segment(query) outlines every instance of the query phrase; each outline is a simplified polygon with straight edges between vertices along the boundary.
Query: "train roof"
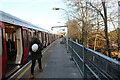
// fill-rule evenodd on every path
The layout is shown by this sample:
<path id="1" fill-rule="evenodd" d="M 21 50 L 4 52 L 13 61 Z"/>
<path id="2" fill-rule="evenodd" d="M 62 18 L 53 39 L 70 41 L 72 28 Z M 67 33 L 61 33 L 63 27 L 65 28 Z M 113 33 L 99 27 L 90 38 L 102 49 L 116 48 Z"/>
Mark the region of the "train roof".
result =
<path id="1" fill-rule="evenodd" d="M 2 11 L 0 11 L 0 21 L 12 24 L 21 26 L 33 29 L 35 29 L 46 32 L 48 33 L 49 31 L 35 25 L 34 25 L 31 23 L 21 19 L 14 16 Z"/>

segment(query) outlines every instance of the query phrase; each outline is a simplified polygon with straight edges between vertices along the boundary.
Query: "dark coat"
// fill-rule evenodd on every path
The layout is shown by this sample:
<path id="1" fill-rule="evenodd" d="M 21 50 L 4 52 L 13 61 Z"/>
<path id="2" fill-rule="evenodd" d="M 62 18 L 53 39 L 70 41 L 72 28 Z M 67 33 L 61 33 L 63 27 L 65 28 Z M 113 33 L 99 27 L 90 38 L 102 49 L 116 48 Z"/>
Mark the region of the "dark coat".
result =
<path id="1" fill-rule="evenodd" d="M 31 39 L 30 46 L 29 50 L 31 54 L 31 60 L 36 60 L 42 57 L 42 52 L 41 54 L 42 46 L 42 45 L 39 39 L 35 37 Z M 38 44 L 38 50 L 35 52 L 33 52 L 31 47 L 32 47 L 33 44 Z"/>

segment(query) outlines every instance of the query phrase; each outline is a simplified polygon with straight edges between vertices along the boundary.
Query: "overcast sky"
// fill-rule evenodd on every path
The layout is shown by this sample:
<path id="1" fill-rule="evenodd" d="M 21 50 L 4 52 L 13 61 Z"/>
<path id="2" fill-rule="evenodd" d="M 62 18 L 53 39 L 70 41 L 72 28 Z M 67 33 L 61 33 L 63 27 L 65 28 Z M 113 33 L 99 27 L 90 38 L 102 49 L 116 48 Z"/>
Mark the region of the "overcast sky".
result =
<path id="1" fill-rule="evenodd" d="M 64 11 L 53 11 L 52 8 L 55 7 L 65 8 L 65 4 L 64 4 L 63 0 L 0 0 L 0 10 L 1 10 L 17 17 L 32 23 L 36 25 L 38 25 L 43 28 L 49 30 L 50 30 L 52 26 L 60 25 L 64 25 L 65 21 L 64 18 L 63 14 L 64 16 Z M 58 23 L 59 22 L 61 23 Z"/>

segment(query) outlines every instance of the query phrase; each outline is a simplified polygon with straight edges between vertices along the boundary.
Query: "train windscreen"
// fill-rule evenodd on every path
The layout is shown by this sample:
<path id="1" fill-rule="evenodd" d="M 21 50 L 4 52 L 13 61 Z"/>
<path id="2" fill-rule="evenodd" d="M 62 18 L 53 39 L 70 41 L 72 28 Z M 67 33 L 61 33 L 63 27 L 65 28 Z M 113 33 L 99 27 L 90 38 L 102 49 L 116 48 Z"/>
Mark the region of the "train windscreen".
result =
<path id="1" fill-rule="evenodd" d="M 2 42 L 2 28 L 0 26 L 0 56 L 2 56 L 3 49 Z"/>

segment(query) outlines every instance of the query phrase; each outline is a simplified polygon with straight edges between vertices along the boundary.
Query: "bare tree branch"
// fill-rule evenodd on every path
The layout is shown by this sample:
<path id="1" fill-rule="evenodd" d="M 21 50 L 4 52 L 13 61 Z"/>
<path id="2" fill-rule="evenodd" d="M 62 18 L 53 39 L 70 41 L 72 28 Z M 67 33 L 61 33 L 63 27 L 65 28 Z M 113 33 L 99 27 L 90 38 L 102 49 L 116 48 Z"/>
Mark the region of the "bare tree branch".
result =
<path id="1" fill-rule="evenodd" d="M 95 10 L 99 12 L 103 19 L 104 21 L 105 18 L 101 12 L 100 10 L 99 10 L 89 2 L 89 3 Z"/>

